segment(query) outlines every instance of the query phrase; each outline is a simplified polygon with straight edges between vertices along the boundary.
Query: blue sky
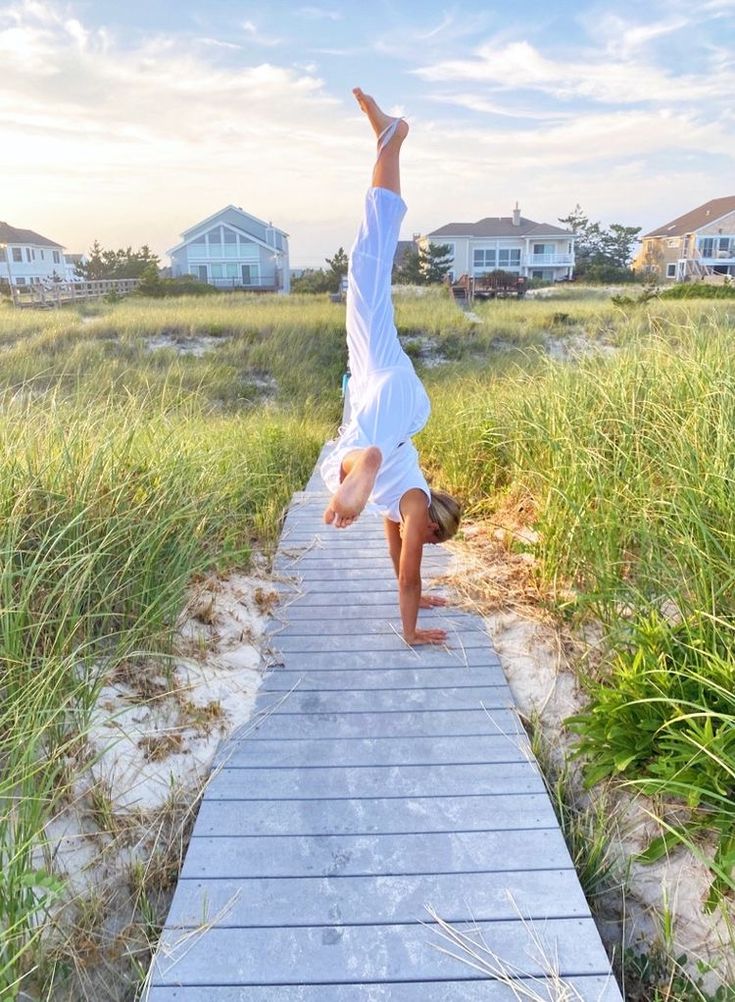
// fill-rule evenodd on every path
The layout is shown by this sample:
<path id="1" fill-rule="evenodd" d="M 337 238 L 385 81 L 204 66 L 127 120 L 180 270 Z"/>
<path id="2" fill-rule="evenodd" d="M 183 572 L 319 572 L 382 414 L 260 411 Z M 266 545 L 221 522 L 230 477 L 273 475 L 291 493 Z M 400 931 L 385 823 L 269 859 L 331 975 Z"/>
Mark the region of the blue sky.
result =
<path id="1" fill-rule="evenodd" d="M 617 3 L 466 3 L 416 2 L 328 3 L 160 2 L 0 0 L 0 137 L 0 219 L 37 230 L 74 250 L 86 249 L 96 237 L 106 246 L 149 243 L 162 255 L 183 229 L 232 202 L 290 232 L 293 265 L 319 265 L 325 255 L 350 242 L 368 174 L 373 143 L 349 92 L 358 83 L 391 111 L 405 113 L 413 127 L 404 155 L 405 237 L 454 221 L 509 214 L 517 200 L 528 218 L 554 223 L 580 203 L 591 218 L 651 228 L 711 198 L 735 193 L 735 0 L 649 1 L 639 9 Z"/>

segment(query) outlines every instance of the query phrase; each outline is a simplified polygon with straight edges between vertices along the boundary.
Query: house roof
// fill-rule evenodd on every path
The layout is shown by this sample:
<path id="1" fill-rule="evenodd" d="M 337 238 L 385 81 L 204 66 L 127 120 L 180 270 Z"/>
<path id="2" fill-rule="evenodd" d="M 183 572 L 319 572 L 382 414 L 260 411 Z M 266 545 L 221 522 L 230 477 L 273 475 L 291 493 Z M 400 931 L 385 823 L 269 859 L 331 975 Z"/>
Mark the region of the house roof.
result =
<path id="1" fill-rule="evenodd" d="M 394 267 L 399 267 L 402 263 L 406 255 L 412 250 L 416 248 L 416 244 L 414 240 L 398 240 L 393 262 Z"/>
<path id="2" fill-rule="evenodd" d="M 272 229 L 287 238 L 288 234 L 284 231 L 255 217 L 235 205 L 229 205 L 182 232 L 182 240 L 165 252 L 170 256 L 178 251 L 191 241 L 195 233 L 215 220 L 228 210 L 232 210 L 264 227 Z M 227 225 L 247 235 L 249 240 L 269 250 L 275 250 L 272 246 L 250 232 L 245 225 L 239 226 L 228 222 Z"/>
<path id="3" fill-rule="evenodd" d="M 20 244 L 40 246 L 46 246 L 62 248 L 62 245 L 43 236 L 31 230 L 16 228 L 5 222 L 0 221 L 0 243 L 11 244 Z"/>
<path id="4" fill-rule="evenodd" d="M 573 236 L 573 232 L 550 224 L 536 222 L 521 216 L 518 225 L 514 225 L 512 217 L 486 217 L 474 223 L 462 222 L 450 223 L 429 233 L 427 237 L 467 237 L 486 238 L 546 235 Z"/>
<path id="5" fill-rule="evenodd" d="M 683 215 L 645 234 L 642 239 L 653 237 L 668 237 L 679 236 L 696 231 L 704 226 L 709 225 L 724 216 L 735 211 L 735 195 L 711 200 Z"/>
<path id="6" fill-rule="evenodd" d="M 208 224 L 228 210 L 232 210 L 262 226 L 273 230 L 280 233 L 285 236 L 289 236 L 286 232 L 275 226 L 271 222 L 267 222 L 247 212 L 240 207 L 229 204 L 205 219 L 183 231 L 181 235 L 185 243 L 188 234 Z"/>

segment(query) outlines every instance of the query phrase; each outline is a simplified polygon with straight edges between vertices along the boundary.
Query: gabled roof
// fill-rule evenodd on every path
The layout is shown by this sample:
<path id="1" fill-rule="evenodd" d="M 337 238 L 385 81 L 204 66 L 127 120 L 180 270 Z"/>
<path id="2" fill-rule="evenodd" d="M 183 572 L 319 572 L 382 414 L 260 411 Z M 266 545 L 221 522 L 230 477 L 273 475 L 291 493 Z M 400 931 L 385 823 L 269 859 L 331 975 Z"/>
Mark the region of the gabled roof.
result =
<path id="1" fill-rule="evenodd" d="M 262 226 L 266 228 L 270 228 L 285 236 L 289 235 L 271 223 L 264 221 L 245 211 L 240 207 L 230 204 L 219 210 L 210 216 L 182 232 L 183 242 L 186 242 L 187 235 L 214 221 L 218 217 L 229 210 L 236 212 Z"/>
<path id="2" fill-rule="evenodd" d="M 711 200 L 683 215 L 645 234 L 641 239 L 652 237 L 668 237 L 679 236 L 690 233 L 715 222 L 719 219 L 735 211 L 735 195 Z"/>
<path id="3" fill-rule="evenodd" d="M 20 229 L 12 226 L 5 222 L 0 221 L 0 243 L 11 244 L 19 244 L 39 246 L 47 246 L 63 249 L 63 245 L 46 238 L 31 230 L 27 229 Z"/>
<path id="4" fill-rule="evenodd" d="M 288 234 L 284 231 L 251 215 L 240 208 L 233 205 L 229 205 L 184 231 L 181 235 L 183 239 L 173 247 L 165 251 L 169 256 L 177 252 L 193 239 L 193 235 L 213 222 L 224 213 L 231 210 L 243 216 L 245 220 L 250 219 L 264 228 L 271 229 L 287 238 Z M 270 250 L 276 249 L 250 232 L 245 225 L 237 226 L 227 221 L 224 225 L 238 230 L 247 236 L 250 241 Z"/>
<path id="5" fill-rule="evenodd" d="M 544 223 L 538 223 L 521 216 L 518 225 L 514 225 L 512 217 L 486 217 L 474 223 L 461 222 L 451 223 L 429 233 L 427 237 L 464 237 L 487 238 L 548 235 L 553 236 L 573 236 L 572 231 L 560 228 L 556 226 Z"/>

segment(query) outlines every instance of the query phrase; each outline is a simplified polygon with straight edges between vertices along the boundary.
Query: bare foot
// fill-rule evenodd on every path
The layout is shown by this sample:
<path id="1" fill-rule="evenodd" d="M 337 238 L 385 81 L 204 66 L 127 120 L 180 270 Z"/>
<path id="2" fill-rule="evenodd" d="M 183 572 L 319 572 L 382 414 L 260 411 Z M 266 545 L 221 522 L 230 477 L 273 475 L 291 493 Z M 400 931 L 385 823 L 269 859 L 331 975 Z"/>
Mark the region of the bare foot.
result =
<path id="1" fill-rule="evenodd" d="M 366 114 L 377 137 L 396 119 L 383 112 L 372 97 L 364 93 L 360 88 L 353 88 L 353 93 L 362 111 Z M 396 129 L 395 137 L 401 142 L 406 138 L 410 127 L 402 119 Z"/>
<path id="2" fill-rule="evenodd" d="M 344 528 L 352 524 L 364 509 L 372 492 L 382 459 L 382 455 L 378 447 L 370 447 L 365 449 L 333 496 L 324 514 L 324 521 L 336 528 Z"/>

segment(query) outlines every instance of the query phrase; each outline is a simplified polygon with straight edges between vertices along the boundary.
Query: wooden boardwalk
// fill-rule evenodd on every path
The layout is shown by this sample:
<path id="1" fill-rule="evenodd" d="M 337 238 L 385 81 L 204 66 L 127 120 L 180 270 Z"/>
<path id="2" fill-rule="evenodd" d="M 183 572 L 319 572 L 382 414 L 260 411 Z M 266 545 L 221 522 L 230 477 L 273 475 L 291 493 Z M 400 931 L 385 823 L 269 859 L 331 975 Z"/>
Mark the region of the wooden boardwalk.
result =
<path id="1" fill-rule="evenodd" d="M 253 722 L 224 747 L 204 797 L 152 972 L 149 1002 L 476 1002 L 530 998 L 618 1002 L 621 998 L 512 700 L 497 657 L 479 618 L 450 608 L 420 614 L 450 630 L 449 648 L 407 648 L 398 634 L 397 590 L 379 519 L 368 515 L 343 533 L 328 529 L 320 519 L 327 498 L 316 476 L 290 507 L 277 556 L 277 570 L 292 577 L 272 629 L 277 665 L 263 680 Z M 426 906 L 477 945 L 477 953 L 518 980 L 514 988 L 470 964 L 471 956 L 443 939 Z M 425 577 L 446 569 L 450 557 L 441 547 L 426 550 Z M 462 961 L 442 952 L 442 947 L 465 957 Z"/>

